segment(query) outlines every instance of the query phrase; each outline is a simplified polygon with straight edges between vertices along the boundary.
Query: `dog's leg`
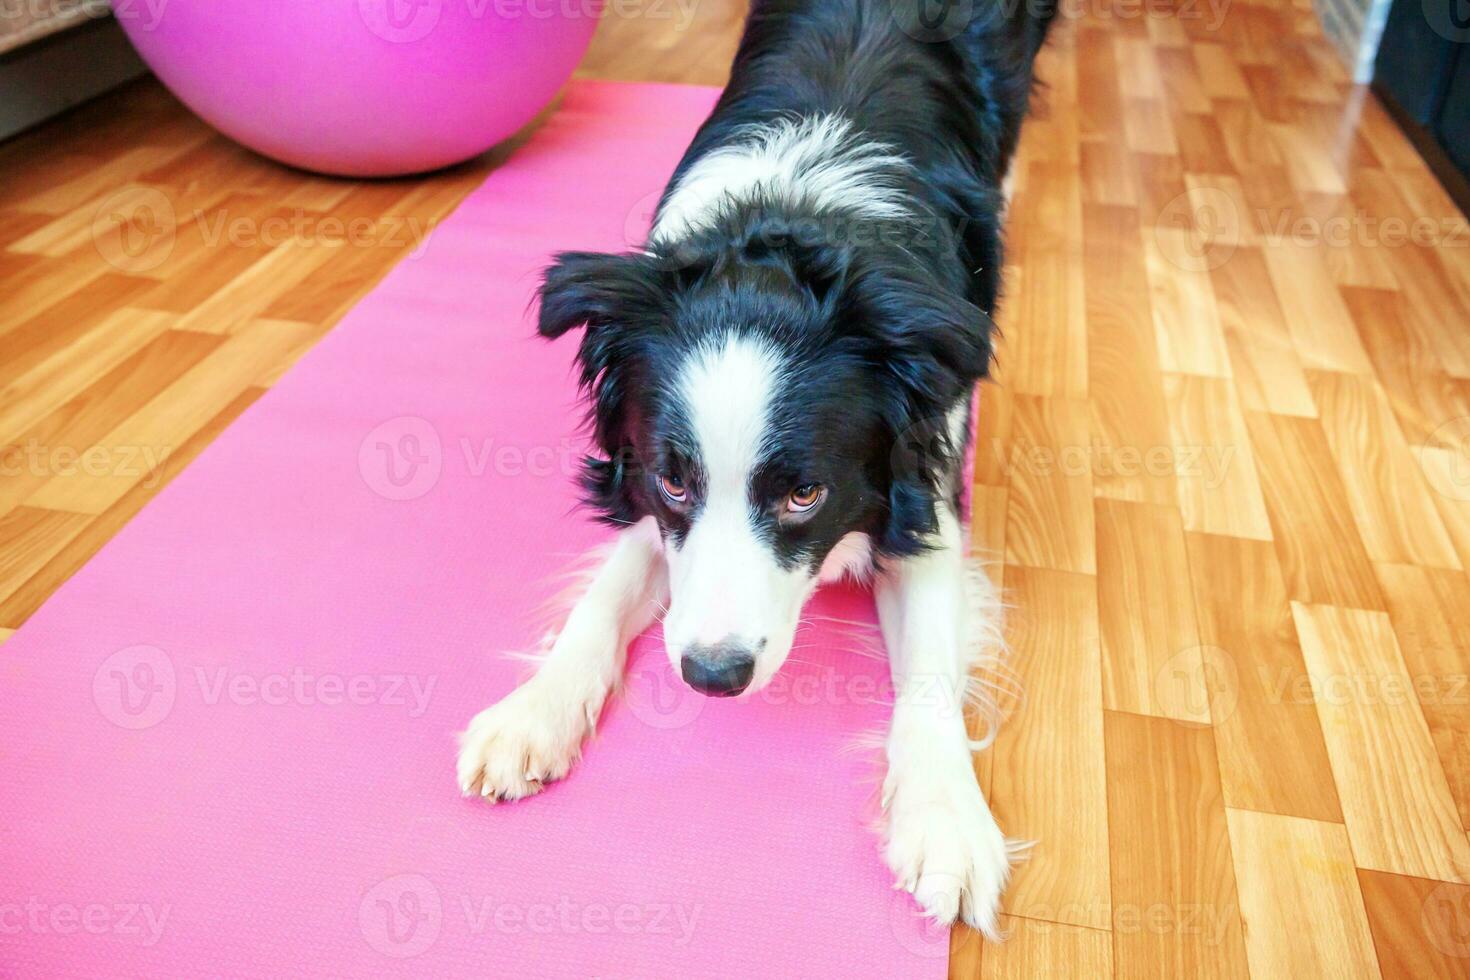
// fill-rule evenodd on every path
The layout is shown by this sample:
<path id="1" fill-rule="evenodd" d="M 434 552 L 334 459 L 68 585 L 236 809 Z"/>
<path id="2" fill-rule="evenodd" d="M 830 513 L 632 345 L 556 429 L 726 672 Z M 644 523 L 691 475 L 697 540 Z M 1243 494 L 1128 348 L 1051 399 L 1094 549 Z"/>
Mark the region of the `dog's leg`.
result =
<path id="1" fill-rule="evenodd" d="M 954 515 L 941 504 L 938 533 L 931 551 L 893 564 L 879 579 L 875 588 L 879 616 L 889 654 L 896 698 L 887 748 L 888 769 L 882 793 L 885 813 L 885 858 L 901 886 L 912 892 L 925 913 L 946 924 L 958 918 L 996 939 L 999 900 L 1008 877 L 1013 853 L 992 815 L 976 779 L 963 714 L 970 657 L 967 628 L 963 533 Z"/>
<path id="2" fill-rule="evenodd" d="M 658 603 L 666 601 L 667 580 L 658 528 L 651 517 L 622 531 L 592 575 L 534 676 L 497 703 L 476 715 L 462 736 L 458 765 L 459 785 L 466 795 L 481 795 L 492 801 L 515 799 L 534 794 L 548 782 L 564 777 L 577 759 L 583 739 L 592 732 L 607 696 L 621 678 L 628 643 L 655 620 Z"/>

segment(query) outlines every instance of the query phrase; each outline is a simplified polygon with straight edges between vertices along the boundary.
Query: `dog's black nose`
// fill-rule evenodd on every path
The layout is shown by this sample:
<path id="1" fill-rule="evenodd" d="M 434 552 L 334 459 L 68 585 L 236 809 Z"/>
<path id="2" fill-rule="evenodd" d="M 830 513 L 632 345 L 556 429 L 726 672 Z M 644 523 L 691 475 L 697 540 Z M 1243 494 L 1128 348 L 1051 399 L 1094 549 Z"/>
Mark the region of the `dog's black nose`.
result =
<path id="1" fill-rule="evenodd" d="M 681 659 L 681 673 L 685 681 L 696 690 L 709 696 L 728 697 L 738 695 L 750 684 L 754 669 L 754 655 L 745 648 L 731 643 L 719 643 L 707 646 L 695 645 L 685 651 Z"/>

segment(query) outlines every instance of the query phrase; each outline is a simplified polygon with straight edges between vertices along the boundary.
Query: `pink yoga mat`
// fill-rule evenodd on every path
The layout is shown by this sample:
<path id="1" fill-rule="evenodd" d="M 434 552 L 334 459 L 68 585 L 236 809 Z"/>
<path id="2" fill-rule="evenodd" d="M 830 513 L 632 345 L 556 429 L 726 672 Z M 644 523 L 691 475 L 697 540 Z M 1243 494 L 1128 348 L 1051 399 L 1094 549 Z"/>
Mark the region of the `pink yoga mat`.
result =
<path id="1" fill-rule="evenodd" d="M 576 84 L 553 119 L 321 343 L 0 649 L 0 976 L 360 976 L 938 978 L 946 972 L 948 933 L 926 929 L 908 895 L 893 890 L 870 828 L 877 761 L 852 743 L 886 723 L 885 669 L 864 629 L 817 621 L 824 617 L 871 623 L 871 599 L 857 592 L 824 592 L 779 682 L 750 703 L 695 696 L 672 675 L 655 635 L 636 644 L 626 696 L 614 700 L 573 776 L 530 801 L 493 807 L 460 797 L 454 782 L 455 733 L 526 670 L 500 653 L 534 646 L 540 606 L 569 560 L 607 536 L 575 507 L 570 463 L 580 448 L 569 339 L 553 346 L 534 338 L 527 308 L 539 268 L 555 248 L 622 249 L 641 235 L 657 192 L 717 94 L 705 88 Z"/>

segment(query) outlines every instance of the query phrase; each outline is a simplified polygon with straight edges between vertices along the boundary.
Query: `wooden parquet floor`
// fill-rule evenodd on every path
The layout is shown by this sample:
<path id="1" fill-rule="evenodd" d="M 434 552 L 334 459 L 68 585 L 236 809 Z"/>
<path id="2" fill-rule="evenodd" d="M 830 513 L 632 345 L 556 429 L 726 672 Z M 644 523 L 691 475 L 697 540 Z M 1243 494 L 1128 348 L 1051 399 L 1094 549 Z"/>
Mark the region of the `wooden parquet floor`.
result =
<path id="1" fill-rule="evenodd" d="M 1025 697 L 978 768 L 1007 832 L 1040 842 L 1007 893 L 1009 941 L 995 947 L 957 931 L 950 966 L 955 977 L 1470 977 L 1470 235 L 1465 222 L 1372 96 L 1349 82 L 1305 0 L 1073 0 L 1038 68 L 1045 85 L 1019 157 L 998 381 L 986 389 L 976 477 L 977 533 L 1014 608 L 1010 632 Z M 502 153 L 426 178 L 376 182 L 329 180 L 279 168 L 216 136 L 153 82 L 140 82 L 0 146 L 0 640 L 9 634 L 473 189 Z M 745 12 L 738 0 L 708 0 L 607 17 L 580 72 L 589 77 L 721 83 Z"/>

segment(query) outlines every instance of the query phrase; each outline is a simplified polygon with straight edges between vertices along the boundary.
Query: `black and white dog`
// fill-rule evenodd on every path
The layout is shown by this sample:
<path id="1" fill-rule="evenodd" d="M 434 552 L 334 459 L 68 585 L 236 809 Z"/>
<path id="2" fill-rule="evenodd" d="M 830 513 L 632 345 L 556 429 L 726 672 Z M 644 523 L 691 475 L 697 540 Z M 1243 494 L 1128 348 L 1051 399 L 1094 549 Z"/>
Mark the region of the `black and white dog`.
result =
<path id="1" fill-rule="evenodd" d="M 568 773 L 623 669 L 626 645 L 663 611 L 667 657 L 691 688 L 712 696 L 750 695 L 769 681 L 788 655 L 804 603 L 820 583 L 848 574 L 872 581 L 896 690 L 883 791 L 887 863 L 930 915 L 996 933 L 998 902 L 1014 856 L 975 780 L 961 703 L 977 633 L 995 629 L 993 596 L 969 596 L 959 507 L 973 390 L 987 372 L 1002 260 L 1003 183 L 1032 88 L 1032 64 L 1053 14 L 1054 0 L 973 0 L 936 8 L 930 0 L 755 0 L 727 90 L 689 148 L 661 200 L 646 249 L 628 254 L 564 253 L 545 274 L 538 329 L 549 339 L 584 327 L 578 357 L 600 455 L 586 461 L 585 486 L 592 504 L 620 529 L 532 679 L 474 719 L 463 737 L 457 772 L 463 791 L 497 801 L 524 797 Z"/>

